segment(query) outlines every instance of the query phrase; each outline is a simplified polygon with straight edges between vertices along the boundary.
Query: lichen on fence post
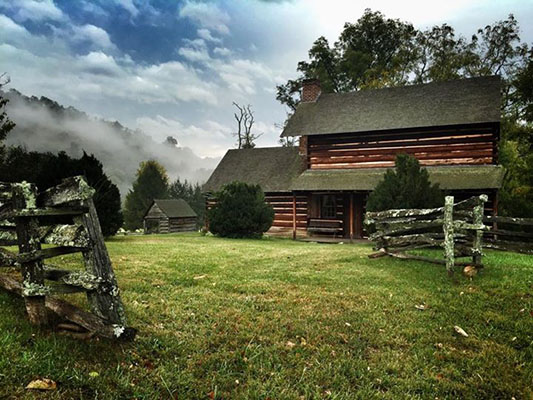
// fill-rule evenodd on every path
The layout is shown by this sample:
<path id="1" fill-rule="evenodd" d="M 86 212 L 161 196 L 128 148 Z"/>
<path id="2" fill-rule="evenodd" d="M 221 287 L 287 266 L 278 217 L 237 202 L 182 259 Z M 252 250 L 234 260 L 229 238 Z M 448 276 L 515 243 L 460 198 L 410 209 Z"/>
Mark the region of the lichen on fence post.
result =
<path id="1" fill-rule="evenodd" d="M 26 308 L 30 322 L 36 325 L 46 325 L 48 322 L 48 317 L 45 305 L 45 297 L 40 289 L 44 289 L 44 277 L 43 264 L 41 260 L 32 260 L 30 261 L 21 263 L 21 269 L 23 277 L 23 294 L 25 297 Z M 19 252 L 29 254 L 42 250 L 41 249 L 38 218 L 33 217 L 31 218 L 19 217 L 15 219 Z M 25 182 L 13 184 L 12 188 L 13 192 L 13 208 L 17 210 L 36 209 L 36 204 L 37 190 L 34 185 Z"/>
<path id="2" fill-rule="evenodd" d="M 454 271 L 454 233 L 453 218 L 454 196 L 445 196 L 444 215 L 443 228 L 444 236 L 444 240 L 443 244 L 445 257 L 446 261 L 446 268 L 449 275 L 452 275 Z"/>
<path id="3" fill-rule="evenodd" d="M 473 261 L 474 265 L 482 265 L 482 245 L 483 231 L 480 229 L 476 229 L 474 233 L 473 243 L 472 247 Z M 487 195 L 480 195 L 476 204 L 473 209 L 473 225 L 483 225 L 484 204 L 488 199 Z"/>
<path id="4" fill-rule="evenodd" d="M 84 205 L 88 207 L 88 212 L 78 219 L 86 227 L 92 246 L 82 252 L 87 272 L 102 279 L 104 283 L 100 289 L 96 291 L 91 291 L 87 293 L 89 302 L 92 310 L 95 314 L 112 324 L 124 327 L 126 324 L 125 314 L 116 279 L 100 227 L 95 207 L 91 197 L 83 201 Z"/>

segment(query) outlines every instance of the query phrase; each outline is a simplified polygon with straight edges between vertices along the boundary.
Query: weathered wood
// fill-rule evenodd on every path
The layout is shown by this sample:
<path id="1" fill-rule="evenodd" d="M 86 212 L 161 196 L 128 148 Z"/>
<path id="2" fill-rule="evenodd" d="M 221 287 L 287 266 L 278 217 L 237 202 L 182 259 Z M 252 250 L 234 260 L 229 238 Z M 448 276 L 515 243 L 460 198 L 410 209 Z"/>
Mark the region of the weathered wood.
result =
<path id="1" fill-rule="evenodd" d="M 54 312 L 60 317 L 76 324 L 102 337 L 127 341 L 133 340 L 136 334 L 136 330 L 132 328 L 126 328 L 121 325 L 114 325 L 110 324 L 105 320 L 91 313 L 85 311 L 63 300 L 52 297 L 46 297 L 45 307 Z M 0 275 L 0 286 L 9 291 L 18 295 L 22 295 L 23 289 L 22 285 L 14 279 L 6 275 Z"/>
<path id="2" fill-rule="evenodd" d="M 354 237 L 354 197 L 353 193 L 350 193 L 349 204 L 349 217 L 348 215 L 349 221 L 349 235 L 350 241 L 352 241 Z"/>
<path id="3" fill-rule="evenodd" d="M 485 239 L 483 245 L 485 248 L 489 248 L 497 250 L 510 251 L 525 254 L 533 254 L 533 244 L 529 242 L 509 241 L 500 240 L 500 239 L 495 240 Z"/>
<path id="4" fill-rule="evenodd" d="M 93 275 L 100 277 L 106 284 L 106 290 L 92 291 L 88 293 L 88 298 L 91 308 L 96 315 L 112 324 L 126 327 L 126 320 L 123 305 L 120 296 L 118 285 L 112 268 L 111 263 L 104 241 L 95 207 L 91 198 L 85 200 L 84 205 L 88 207 L 89 212 L 81 217 L 81 221 L 86 228 L 87 232 L 92 244 L 91 248 L 83 251 L 84 260 L 87 272 Z"/>
<path id="5" fill-rule="evenodd" d="M 484 216 L 483 221 L 483 222 L 492 223 L 500 223 L 516 225 L 523 226 L 533 226 L 533 218 L 516 218 L 512 217 L 494 216 Z"/>
<path id="6" fill-rule="evenodd" d="M 513 238 L 522 238 L 526 239 L 530 238 L 533 239 L 533 232 L 514 231 L 510 230 L 498 229 L 491 229 L 491 230 L 483 232 L 485 236 L 489 236 L 490 237 L 495 235 L 500 236 L 507 236 Z"/>
<path id="7" fill-rule="evenodd" d="M 370 166 L 393 166 L 395 157 L 399 153 L 413 154 L 423 165 L 464 164 L 473 164 L 492 163 L 495 157 L 496 139 L 497 135 L 494 127 L 486 126 L 467 130 L 453 128 L 433 130 L 434 129 L 393 130 L 381 132 L 361 132 L 350 134 L 334 135 L 315 135 L 309 136 L 307 159 L 308 166 L 312 169 L 323 168 L 364 168 Z"/>
<path id="8" fill-rule="evenodd" d="M 292 206 L 292 219 L 293 225 L 292 230 L 293 228 L 292 237 L 294 241 L 296 238 L 297 223 L 296 214 L 296 196 L 293 192 L 293 196 L 292 201 L 293 199 Z"/>
<path id="9" fill-rule="evenodd" d="M 0 267 L 12 267 L 18 265 L 17 260 L 17 254 L 14 253 L 2 248 L 0 248 Z"/>
<path id="10" fill-rule="evenodd" d="M 409 246 L 403 246 L 398 248 L 394 248 L 388 247 L 385 251 L 385 248 L 381 248 L 381 249 L 374 253 L 372 253 L 367 257 L 372 258 L 377 258 L 385 256 L 390 255 L 389 253 L 395 253 L 404 252 L 412 250 L 416 250 L 430 248 L 435 247 L 435 245 L 433 244 L 427 244 L 419 243 L 421 244 L 416 244 Z"/>
<path id="11" fill-rule="evenodd" d="M 46 325 L 48 322 L 48 315 L 45 308 L 45 300 L 44 295 L 39 295 L 39 290 L 44 284 L 43 264 L 40 259 L 21 261 L 21 270 L 23 278 L 23 293 L 26 293 L 25 302 L 26 308 L 30 322 L 36 325 Z M 30 253 L 41 251 L 39 232 L 39 226 L 37 218 L 15 218 L 19 253 Z M 12 201 L 15 210 L 19 210 L 32 209 L 36 208 L 36 203 L 37 191 L 34 185 L 23 182 L 12 185 L 13 195 Z M 30 295 L 34 291 L 37 295 Z"/>
<path id="12" fill-rule="evenodd" d="M 478 196 L 474 196 L 459 202 L 454 205 L 454 212 L 472 209 L 479 204 L 480 200 L 483 204 L 484 203 L 488 201 L 488 196 L 484 194 Z"/>
<path id="13" fill-rule="evenodd" d="M 70 254 L 78 252 L 82 252 L 85 248 L 78 247 L 64 246 L 55 247 L 37 250 L 31 251 L 32 252 L 19 253 L 16 260 L 20 263 L 24 263 L 46 259 L 56 257 L 62 255 Z"/>
<path id="14" fill-rule="evenodd" d="M 2 230 L 4 229 L 0 230 L 0 246 L 8 246 L 17 245 L 18 243 L 16 232 L 16 231 L 11 229 L 9 230 Z"/>
<path id="15" fill-rule="evenodd" d="M 384 231 L 379 231 L 372 234 L 369 237 L 370 240 L 378 239 L 378 238 L 386 236 L 399 235 L 403 235 L 423 231 L 421 232 L 439 228 L 443 225 L 443 219 L 437 219 L 429 221 L 419 221 L 399 227 L 400 228 L 394 228 Z"/>
<path id="16" fill-rule="evenodd" d="M 57 225 L 45 227 L 41 232 L 41 243 L 54 244 L 59 246 L 80 247 L 89 247 L 91 243 L 86 230 L 84 226 L 80 224 L 76 225 Z"/>
<path id="17" fill-rule="evenodd" d="M 396 247 L 407 246 L 417 244 L 431 244 L 438 247 L 442 246 L 444 236 L 442 233 L 428 234 L 416 234 L 401 236 L 385 236 L 381 237 L 383 241 L 387 247 Z"/>
<path id="18" fill-rule="evenodd" d="M 43 192 L 39 197 L 39 204 L 48 207 L 53 207 L 73 203 L 78 204 L 86 200 L 91 199 L 95 192 L 95 190 L 88 185 L 85 179 L 81 176 L 67 178 L 62 180 L 62 183 Z"/>
<path id="19" fill-rule="evenodd" d="M 374 220 L 389 218 L 401 218 L 419 216 L 428 216 L 434 214 L 438 214 L 442 213 L 444 209 L 445 208 L 441 207 L 437 208 L 425 209 L 393 209 L 384 211 L 372 212 L 366 212 L 365 224 L 369 224 L 377 222 Z"/>
<path id="20" fill-rule="evenodd" d="M 64 208 L 42 207 L 44 208 L 27 209 L 12 211 L 2 216 L 7 218 L 18 217 L 34 217 L 57 216 L 71 216 L 80 215 L 88 211 L 87 209 L 82 207 L 76 208 Z"/>
<path id="21" fill-rule="evenodd" d="M 473 211 L 473 224 L 483 226 L 483 229 L 476 229 L 472 247 L 473 260 L 474 264 L 481 264 L 482 254 L 482 248 L 483 230 L 491 229 L 483 225 L 484 204 L 487 200 L 487 196 L 479 196 L 478 203 L 474 206 Z"/>
<path id="22" fill-rule="evenodd" d="M 415 255 L 404 253 L 387 253 L 387 255 L 396 258 L 414 260 L 427 262 L 442 265 L 447 265 L 447 261 L 445 260 L 428 257 Z M 456 266 L 463 266 L 472 265 L 472 262 L 457 262 L 453 264 Z M 481 265 L 476 265 L 476 267 L 484 267 Z"/>
<path id="23" fill-rule="evenodd" d="M 445 256 L 445 263 L 447 271 L 449 275 L 453 274 L 454 270 L 454 233 L 453 216 L 454 200 L 453 196 L 445 196 L 444 215 L 443 228 L 444 236 L 444 240 L 443 244 Z"/>
<path id="24" fill-rule="evenodd" d="M 0 218 L 1 220 L 5 220 L 8 219 L 11 214 L 13 210 L 13 206 L 12 202 L 8 203 L 0 203 Z"/>
<path id="25" fill-rule="evenodd" d="M 45 297 L 52 293 L 64 293 L 87 292 L 89 302 L 96 315 L 85 313 L 81 317 L 101 320 L 108 332 L 107 337 L 127 337 L 136 331 L 125 327 L 125 318 L 118 288 L 104 241 L 92 197 L 94 190 L 90 188 L 82 177 L 67 178 L 59 185 L 37 196 L 35 186 L 25 183 L 13 184 L 12 208 L 3 207 L 0 222 L 0 238 L 12 240 L 16 237 L 20 252 L 16 254 L 0 249 L 0 264 L 8 266 L 20 266 L 23 273 L 23 283 L 18 285 L 18 293 L 25 297 L 31 323 L 42 324 L 46 323 L 48 314 L 45 307 Z M 43 267 L 43 259 L 81 251 L 86 265 L 86 271 L 66 271 Z M 63 216 L 73 216 L 74 224 L 49 225 L 56 221 L 73 221 Z M 59 303 L 59 312 L 72 309 L 68 303 Z M 59 245 L 56 247 L 41 249 L 40 242 Z M 14 237 L 12 221 L 6 221 L 3 217 L 14 218 L 16 234 Z M 44 279 L 55 280 L 57 284 L 45 285 Z M 86 328 L 96 331 L 101 328 Z M 39 220 L 45 225 L 39 227 Z M 65 317 L 73 318 L 66 312 Z M 75 314 L 74 318 L 78 318 L 80 314 Z"/>
<path id="26" fill-rule="evenodd" d="M 457 220 L 453 220 L 453 225 L 455 230 L 463 230 L 482 231 L 486 231 L 490 230 L 490 227 L 486 226 L 482 223 L 477 224 L 469 223 L 465 221 Z"/>
<path id="27" fill-rule="evenodd" d="M 44 266 L 44 273 L 45 279 L 60 282 L 66 285 L 82 288 L 86 290 L 98 290 L 104 282 L 103 279 L 92 274 L 82 271 L 71 271 Z"/>

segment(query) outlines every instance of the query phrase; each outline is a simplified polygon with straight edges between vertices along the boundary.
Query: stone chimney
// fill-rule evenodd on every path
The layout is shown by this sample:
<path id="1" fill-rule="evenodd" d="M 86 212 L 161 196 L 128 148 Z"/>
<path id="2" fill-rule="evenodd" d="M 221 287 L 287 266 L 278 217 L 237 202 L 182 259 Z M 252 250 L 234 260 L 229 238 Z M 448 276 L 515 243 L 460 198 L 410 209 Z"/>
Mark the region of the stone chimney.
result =
<path id="1" fill-rule="evenodd" d="M 302 89 L 301 102 L 315 102 L 319 97 L 321 93 L 321 87 L 319 79 L 307 79 L 302 82 Z"/>

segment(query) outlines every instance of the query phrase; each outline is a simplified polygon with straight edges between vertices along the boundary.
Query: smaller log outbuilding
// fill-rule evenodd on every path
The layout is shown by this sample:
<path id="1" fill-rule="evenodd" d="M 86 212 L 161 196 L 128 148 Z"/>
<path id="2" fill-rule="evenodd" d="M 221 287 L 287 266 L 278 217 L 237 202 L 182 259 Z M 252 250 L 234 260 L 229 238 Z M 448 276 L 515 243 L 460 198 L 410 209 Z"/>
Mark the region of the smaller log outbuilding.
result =
<path id="1" fill-rule="evenodd" d="M 197 215 L 185 200 L 181 199 L 154 199 L 144 216 L 144 233 L 170 233 L 177 232 L 196 231 Z"/>

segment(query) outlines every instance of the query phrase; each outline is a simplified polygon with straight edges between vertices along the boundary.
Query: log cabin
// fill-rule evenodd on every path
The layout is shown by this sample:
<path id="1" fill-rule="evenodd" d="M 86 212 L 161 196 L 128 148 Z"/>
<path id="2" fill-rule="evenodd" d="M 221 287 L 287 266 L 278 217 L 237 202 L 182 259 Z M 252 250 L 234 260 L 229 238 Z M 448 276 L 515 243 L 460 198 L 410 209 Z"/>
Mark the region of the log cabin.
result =
<path id="1" fill-rule="evenodd" d="M 182 199 L 154 199 L 143 217 L 144 223 L 144 233 L 169 233 L 195 231 L 197 222 L 197 215 L 187 202 Z"/>
<path id="2" fill-rule="evenodd" d="M 504 170 L 498 163 L 498 146 L 500 130 L 501 84 L 499 76 L 483 77 L 390 88 L 366 90 L 348 93 L 322 93 L 319 80 L 304 80 L 300 103 L 283 130 L 281 137 L 299 137 L 299 146 L 229 150 L 204 186 L 208 209 L 215 203 L 212 194 L 229 182 L 238 181 L 260 185 L 265 193 L 266 199 L 274 208 L 275 218 L 270 234 L 291 235 L 295 238 L 309 236 L 329 236 L 352 239 L 364 237 L 363 219 L 367 196 L 382 178 L 385 171 L 393 167 L 396 155 L 403 152 L 412 155 L 427 169 L 431 181 L 459 200 L 480 193 L 488 194 L 487 212 L 497 214 L 498 191 L 502 185 Z"/>

